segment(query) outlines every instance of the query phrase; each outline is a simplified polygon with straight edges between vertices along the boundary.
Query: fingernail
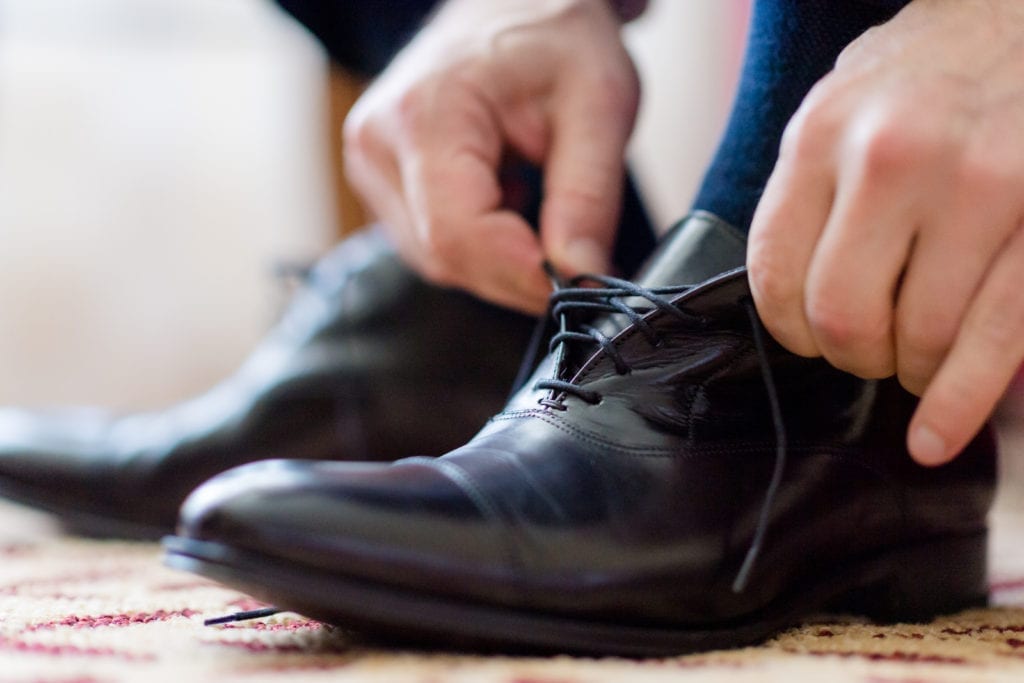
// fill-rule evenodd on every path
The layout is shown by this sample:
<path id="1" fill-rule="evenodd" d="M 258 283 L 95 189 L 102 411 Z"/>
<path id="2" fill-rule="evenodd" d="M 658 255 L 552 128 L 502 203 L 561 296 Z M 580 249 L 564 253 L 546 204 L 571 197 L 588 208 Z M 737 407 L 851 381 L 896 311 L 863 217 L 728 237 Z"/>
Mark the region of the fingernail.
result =
<path id="1" fill-rule="evenodd" d="M 584 238 L 569 241 L 562 250 L 560 260 L 563 267 L 567 267 L 575 273 L 606 274 L 609 270 L 609 263 L 605 248 L 596 241 Z"/>
<path id="2" fill-rule="evenodd" d="M 920 462 L 924 464 L 942 464 L 947 458 L 947 447 L 945 442 L 939 434 L 926 425 L 919 425 L 911 432 L 908 445 L 912 455 Z"/>

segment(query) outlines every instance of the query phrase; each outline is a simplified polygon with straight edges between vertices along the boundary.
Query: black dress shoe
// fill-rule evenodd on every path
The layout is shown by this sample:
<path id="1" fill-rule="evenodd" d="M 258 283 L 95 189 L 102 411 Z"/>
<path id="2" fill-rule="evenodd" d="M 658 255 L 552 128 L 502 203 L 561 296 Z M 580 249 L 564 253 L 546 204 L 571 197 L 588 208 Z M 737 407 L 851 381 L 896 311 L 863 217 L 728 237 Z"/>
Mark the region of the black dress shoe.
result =
<path id="1" fill-rule="evenodd" d="M 315 266 L 280 322 L 236 374 L 202 396 L 162 412 L 110 418 L 93 411 L 44 414 L 13 410 L 0 410 L 0 495 L 58 514 L 69 530 L 94 535 L 156 538 L 172 531 L 182 499 L 199 484 L 225 469 L 268 457 L 340 460 L 394 459 L 416 453 L 440 454 L 464 442 L 505 402 L 534 321 L 480 302 L 467 295 L 427 285 L 401 264 L 379 231 L 372 228 L 345 241 Z"/>
<path id="2" fill-rule="evenodd" d="M 440 458 L 410 458 L 391 464 L 264 462 L 223 474 L 198 489 L 184 504 L 178 537 L 165 540 L 168 564 L 207 575 L 292 611 L 379 636 L 439 644 L 645 656 L 742 645 L 768 636 L 810 614 L 840 610 L 888 620 L 915 620 L 985 602 L 986 516 L 994 489 L 995 442 L 987 429 L 951 464 L 931 470 L 915 465 L 904 448 L 904 432 L 916 401 L 893 380 L 865 381 L 833 369 L 825 361 L 794 356 L 763 336 L 742 266 L 705 280 L 711 272 L 743 262 L 743 246 L 733 230 L 707 215 L 696 215 L 676 230 L 643 280 L 646 288 L 602 278 L 598 288 L 569 288 L 555 295 L 557 315 L 598 310 L 611 316 L 591 326 L 570 325 L 554 338 L 556 347 L 530 383 L 468 444 Z M 682 281 L 702 281 L 698 286 L 651 288 Z"/>

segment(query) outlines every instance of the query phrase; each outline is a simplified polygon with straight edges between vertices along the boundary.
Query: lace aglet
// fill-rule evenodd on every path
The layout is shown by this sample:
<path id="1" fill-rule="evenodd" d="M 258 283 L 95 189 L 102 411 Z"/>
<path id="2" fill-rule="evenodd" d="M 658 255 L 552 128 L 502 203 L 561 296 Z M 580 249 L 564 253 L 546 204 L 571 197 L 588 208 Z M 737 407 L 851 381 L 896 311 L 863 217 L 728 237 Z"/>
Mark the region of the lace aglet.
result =
<path id="1" fill-rule="evenodd" d="M 274 607 L 269 607 L 253 610 L 237 612 L 227 615 L 211 618 L 204 620 L 204 626 L 209 626 L 235 622 L 267 617 L 274 615 L 282 611 L 281 609 Z"/>

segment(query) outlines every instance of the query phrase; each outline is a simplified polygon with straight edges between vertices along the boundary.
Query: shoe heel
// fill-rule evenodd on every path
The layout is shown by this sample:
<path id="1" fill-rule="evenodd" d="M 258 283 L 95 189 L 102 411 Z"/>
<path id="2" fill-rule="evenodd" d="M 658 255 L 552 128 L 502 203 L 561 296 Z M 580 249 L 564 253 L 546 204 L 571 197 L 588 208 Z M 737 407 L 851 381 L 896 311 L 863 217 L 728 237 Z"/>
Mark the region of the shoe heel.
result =
<path id="1" fill-rule="evenodd" d="M 891 556 L 887 565 L 894 570 L 886 579 L 848 594 L 835 606 L 839 611 L 866 616 L 879 623 L 914 622 L 928 621 L 939 615 L 953 613 L 969 608 L 986 606 L 988 599 L 987 568 L 987 535 L 983 533 L 975 536 L 946 539 L 904 549 Z"/>

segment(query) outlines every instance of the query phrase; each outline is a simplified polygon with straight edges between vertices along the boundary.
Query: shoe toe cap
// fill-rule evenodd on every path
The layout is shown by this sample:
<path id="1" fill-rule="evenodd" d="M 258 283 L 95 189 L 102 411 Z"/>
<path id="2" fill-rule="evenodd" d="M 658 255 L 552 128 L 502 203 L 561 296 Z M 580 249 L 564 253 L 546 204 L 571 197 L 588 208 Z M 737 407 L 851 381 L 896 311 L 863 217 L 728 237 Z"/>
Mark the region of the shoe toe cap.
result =
<path id="1" fill-rule="evenodd" d="M 502 532 L 464 491 L 426 458 L 417 458 L 388 465 L 373 463 L 332 463 L 286 460 L 258 462 L 227 471 L 193 491 L 182 507 L 177 534 L 184 538 L 217 543 L 241 552 L 326 572 L 337 572 L 381 580 L 423 580 L 440 561 L 449 569 L 460 563 L 474 571 L 493 558 L 507 559 Z"/>

